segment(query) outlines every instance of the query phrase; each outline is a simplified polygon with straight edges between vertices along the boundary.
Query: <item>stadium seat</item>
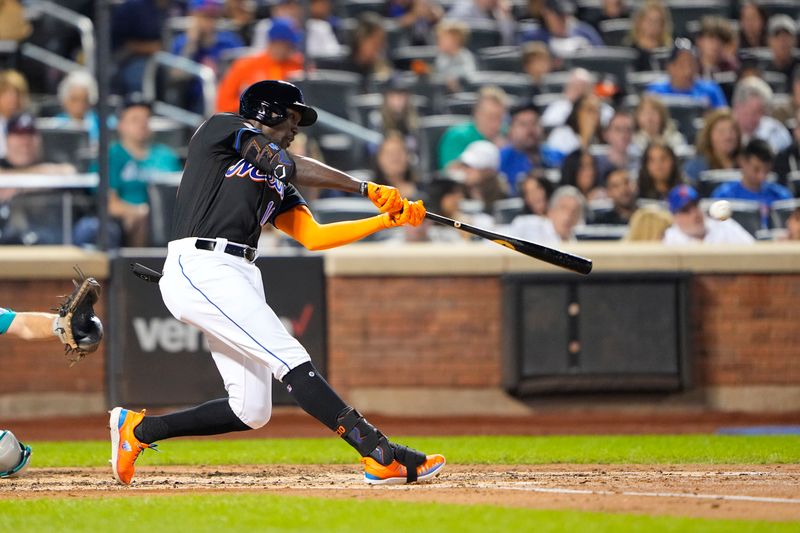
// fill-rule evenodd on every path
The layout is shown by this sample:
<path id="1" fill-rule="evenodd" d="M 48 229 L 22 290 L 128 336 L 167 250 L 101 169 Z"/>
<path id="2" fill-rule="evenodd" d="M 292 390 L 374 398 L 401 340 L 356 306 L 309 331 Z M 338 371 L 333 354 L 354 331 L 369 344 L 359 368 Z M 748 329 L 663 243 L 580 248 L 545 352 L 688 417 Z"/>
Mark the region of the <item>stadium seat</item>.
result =
<path id="1" fill-rule="evenodd" d="M 691 21 L 703 19 L 701 17 L 712 15 L 727 18 L 730 9 L 729 2 L 721 0 L 704 0 L 702 3 L 695 0 L 669 0 L 665 3 L 670 10 L 673 22 L 673 35 L 676 37 L 692 37 L 688 26 Z"/>
<path id="2" fill-rule="evenodd" d="M 303 92 L 305 100 L 309 102 L 314 106 L 321 108 L 340 117 L 356 122 L 358 116 L 349 104 L 352 97 L 359 93 L 360 77 L 354 73 L 341 71 L 321 70 L 302 74 L 291 79 Z"/>
<path id="3" fill-rule="evenodd" d="M 741 172 L 737 169 L 720 169 L 716 170 L 707 170 L 700 173 L 698 181 L 698 191 L 702 197 L 709 197 L 715 188 L 724 183 L 733 181 L 737 181 L 741 179 Z"/>
<path id="4" fill-rule="evenodd" d="M 88 130 L 67 126 L 56 126 L 47 119 L 36 119 L 36 126 L 42 138 L 42 143 L 47 161 L 55 163 L 69 163 L 75 166 L 79 172 L 85 172 L 88 168 L 89 162 L 94 155 L 90 149 Z"/>
<path id="5" fill-rule="evenodd" d="M 441 138 L 445 131 L 450 127 L 457 124 L 462 124 L 470 120 L 469 115 L 434 115 L 421 117 L 419 131 L 419 145 L 420 169 L 427 176 L 429 176 L 438 169 L 438 149 Z"/>
<path id="6" fill-rule="evenodd" d="M 501 33 L 496 22 L 489 20 L 483 20 L 476 19 L 467 22 L 470 32 L 469 37 L 466 44 L 468 49 L 475 53 L 479 52 L 483 48 L 500 46 L 502 39 Z"/>
<path id="7" fill-rule="evenodd" d="M 600 75 L 607 74 L 613 74 L 621 85 L 625 86 L 628 74 L 632 71 L 631 65 L 638 58 L 638 53 L 631 48 L 606 46 L 577 50 L 564 59 L 566 69 L 581 67 Z"/>
<path id="8" fill-rule="evenodd" d="M 149 215 L 149 242 L 151 246 L 158 247 L 162 247 L 166 246 L 170 239 L 170 231 L 173 213 L 175 208 L 178 185 L 158 184 L 151 184 L 148 185 L 148 201 L 150 208 Z"/>
<path id="9" fill-rule="evenodd" d="M 186 131 L 185 126 L 173 120 L 164 117 L 152 116 L 149 123 L 152 132 L 153 132 L 153 142 L 164 144 L 177 151 L 185 147 L 190 137 L 191 133 Z"/>
<path id="10" fill-rule="evenodd" d="M 479 91 L 482 86 L 489 85 L 495 85 L 501 88 L 510 95 L 522 98 L 526 98 L 530 97 L 532 90 L 531 80 L 527 75 L 501 71 L 478 71 L 463 80 L 463 85 L 466 91 Z"/>
<path id="11" fill-rule="evenodd" d="M 540 89 L 542 93 L 562 93 L 564 88 L 570 77 L 570 73 L 566 71 L 558 71 L 549 73 L 544 76 L 540 85 Z"/>
<path id="12" fill-rule="evenodd" d="M 309 58 L 309 61 L 313 62 L 316 68 L 322 70 L 338 71 L 343 63 L 348 57 L 350 52 L 348 48 L 343 49 L 340 53 L 332 55 L 322 55 Z"/>
<path id="13" fill-rule="evenodd" d="M 625 18 L 604 20 L 599 23 L 599 27 L 601 35 L 606 46 L 623 46 L 631 31 L 632 25 L 631 19 Z"/>
<path id="14" fill-rule="evenodd" d="M 341 17 L 346 18 L 357 18 L 364 13 L 374 13 L 383 14 L 385 10 L 385 6 L 386 2 L 378 0 L 346 0 L 341 2 L 334 2 L 333 5 Z"/>
<path id="15" fill-rule="evenodd" d="M 791 172 L 787 176 L 787 183 L 789 187 L 793 192 L 795 197 L 800 197 L 800 170 Z"/>
<path id="16" fill-rule="evenodd" d="M 380 114 L 380 109 L 383 104 L 384 95 L 377 93 L 358 94 L 351 98 L 350 104 L 355 110 L 359 119 L 358 122 L 364 126 L 370 128 L 379 123 L 376 114 Z M 419 111 L 424 111 L 427 109 L 428 101 L 427 97 L 415 94 L 410 96 L 413 106 Z"/>
<path id="17" fill-rule="evenodd" d="M 607 198 L 602 198 L 589 201 L 587 207 L 587 222 L 591 224 L 601 215 L 609 213 L 613 210 L 613 201 Z"/>
<path id="18" fill-rule="evenodd" d="M 781 200 L 773 202 L 771 209 L 771 220 L 773 228 L 785 228 L 788 217 L 796 210 L 800 207 L 800 199 L 796 198 L 794 199 Z"/>
<path id="19" fill-rule="evenodd" d="M 762 227 L 761 205 L 758 201 L 752 200 L 747 200 L 729 199 L 731 206 L 732 218 L 751 234 L 755 237 L 758 231 L 762 229 L 768 229 Z M 708 208 L 716 199 L 702 199 L 699 204 L 704 213 L 708 213 Z"/>
<path id="20" fill-rule="evenodd" d="M 6 244 L 24 244 L 28 245 L 51 244 L 69 244 L 71 240 L 71 227 L 64 228 L 65 219 L 70 221 L 73 215 L 65 216 L 64 194 L 71 194 L 66 191 L 38 191 L 19 192 L 11 198 L 7 204 L 7 218 L 0 234 L 0 242 Z"/>
<path id="21" fill-rule="evenodd" d="M 624 237 L 628 230 L 628 225 L 608 225 L 595 224 L 591 225 L 581 225 L 574 228 L 575 238 L 579 241 L 614 240 L 620 240 Z"/>
<path id="22" fill-rule="evenodd" d="M 478 99 L 478 92 L 460 92 L 451 94 L 445 97 L 444 102 L 445 111 L 449 114 L 456 115 L 471 115 L 474 107 Z"/>
<path id="23" fill-rule="evenodd" d="M 390 51 L 389 53 L 395 68 L 399 70 L 411 70 L 412 63 L 416 61 L 421 61 L 429 65 L 433 65 L 438 52 L 437 46 L 403 46 Z"/>
<path id="24" fill-rule="evenodd" d="M 761 73 L 759 77 L 768 83 L 774 93 L 784 93 L 788 86 L 788 79 L 785 73 L 767 70 Z"/>
<path id="25" fill-rule="evenodd" d="M 478 51 L 477 58 L 483 70 L 492 71 L 498 71 L 518 73 L 522 73 L 522 52 L 519 46 L 499 46 L 495 47 L 485 48 Z"/>
<path id="26" fill-rule="evenodd" d="M 627 82 L 628 92 L 630 96 L 634 96 L 644 92 L 648 85 L 654 82 L 662 80 L 666 78 L 666 73 L 659 71 L 642 71 L 638 72 L 630 72 L 627 78 Z"/>
<path id="27" fill-rule="evenodd" d="M 706 109 L 704 103 L 690 96 L 669 95 L 655 94 L 664 104 L 667 108 L 671 118 L 675 121 L 677 128 L 683 135 L 687 139 L 694 139 L 697 132 L 697 126 L 694 119 L 702 116 Z"/>
<path id="28" fill-rule="evenodd" d="M 796 20 L 800 20 L 800 4 L 795 0 L 760 0 L 758 3 L 766 12 L 770 16 L 777 14 L 784 14 L 789 16 Z"/>
<path id="29" fill-rule="evenodd" d="M 493 208 L 493 213 L 496 224 L 510 224 L 513 219 L 518 215 L 521 214 L 524 208 L 524 200 L 520 197 L 513 197 L 495 201 Z"/>

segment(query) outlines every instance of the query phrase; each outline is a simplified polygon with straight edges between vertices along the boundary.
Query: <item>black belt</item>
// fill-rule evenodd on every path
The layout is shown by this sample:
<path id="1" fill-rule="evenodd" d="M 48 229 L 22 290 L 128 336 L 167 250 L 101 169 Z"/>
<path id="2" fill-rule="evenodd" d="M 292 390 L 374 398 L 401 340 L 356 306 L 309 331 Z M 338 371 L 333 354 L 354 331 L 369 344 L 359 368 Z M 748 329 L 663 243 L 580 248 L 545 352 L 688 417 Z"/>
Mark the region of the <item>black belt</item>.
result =
<path id="1" fill-rule="evenodd" d="M 256 249 L 252 247 L 229 243 L 225 247 L 224 252 L 231 255 L 243 258 L 252 263 L 256 259 L 257 251 Z M 202 239 L 198 238 L 195 243 L 195 247 L 198 249 L 212 251 L 216 249 L 216 240 L 210 239 Z"/>

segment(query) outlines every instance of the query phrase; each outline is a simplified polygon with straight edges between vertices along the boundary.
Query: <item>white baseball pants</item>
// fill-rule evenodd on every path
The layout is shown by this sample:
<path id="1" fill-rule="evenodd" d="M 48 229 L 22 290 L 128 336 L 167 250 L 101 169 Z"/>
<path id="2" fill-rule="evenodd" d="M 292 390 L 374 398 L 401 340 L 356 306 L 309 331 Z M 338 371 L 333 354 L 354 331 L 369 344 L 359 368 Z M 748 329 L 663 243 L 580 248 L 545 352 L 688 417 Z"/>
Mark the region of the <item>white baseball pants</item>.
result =
<path id="1" fill-rule="evenodd" d="M 254 429 L 266 425 L 271 415 L 271 375 L 280 381 L 287 372 L 310 359 L 306 350 L 285 328 L 275 312 L 267 304 L 260 270 L 247 260 L 223 252 L 228 241 L 218 238 L 215 250 L 209 251 L 195 249 L 195 238 L 186 238 L 170 242 L 162 277 L 159 283 L 164 303 L 177 320 L 197 327 L 205 333 L 216 365 L 223 379 L 232 411 L 246 424 Z"/>

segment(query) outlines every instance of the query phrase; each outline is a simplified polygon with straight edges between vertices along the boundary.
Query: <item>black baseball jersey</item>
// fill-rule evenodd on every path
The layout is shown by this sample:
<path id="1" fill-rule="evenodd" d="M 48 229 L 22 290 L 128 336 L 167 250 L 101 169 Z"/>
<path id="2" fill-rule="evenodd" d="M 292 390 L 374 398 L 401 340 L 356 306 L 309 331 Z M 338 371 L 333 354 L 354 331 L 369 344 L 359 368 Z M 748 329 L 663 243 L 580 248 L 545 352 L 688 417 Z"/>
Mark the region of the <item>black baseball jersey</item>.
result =
<path id="1" fill-rule="evenodd" d="M 172 228 L 172 238 L 176 240 L 187 237 L 224 238 L 230 241 L 257 247 L 262 225 L 273 222 L 276 216 L 300 204 L 305 204 L 305 200 L 290 182 L 294 175 L 294 164 L 286 153 L 240 116 L 230 113 L 213 115 L 197 129 L 189 144 L 187 159 L 177 196 Z M 281 164 L 280 172 L 268 170 L 276 167 L 254 161 L 251 152 L 247 152 L 249 160 L 245 160 L 246 146 L 254 136 L 261 136 L 259 144 L 267 145 L 276 152 Z"/>

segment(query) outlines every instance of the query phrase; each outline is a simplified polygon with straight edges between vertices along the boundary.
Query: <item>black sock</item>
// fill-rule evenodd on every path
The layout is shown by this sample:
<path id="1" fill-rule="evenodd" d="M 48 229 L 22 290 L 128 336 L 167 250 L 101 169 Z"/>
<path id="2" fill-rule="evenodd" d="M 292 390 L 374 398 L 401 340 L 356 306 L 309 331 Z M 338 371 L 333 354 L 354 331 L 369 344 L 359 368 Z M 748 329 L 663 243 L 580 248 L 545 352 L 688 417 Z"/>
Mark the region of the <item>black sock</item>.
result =
<path id="1" fill-rule="evenodd" d="M 331 429 L 336 432 L 338 414 L 348 407 L 315 368 L 311 362 L 306 362 L 294 368 L 284 376 L 282 381 L 287 385 L 287 389 L 302 409 Z"/>
<path id="2" fill-rule="evenodd" d="M 134 436 L 142 442 L 148 444 L 171 437 L 212 435 L 252 429 L 239 419 L 231 409 L 227 397 L 207 402 L 198 406 L 182 411 L 161 416 L 145 416 L 142 421 L 134 430 Z"/>

